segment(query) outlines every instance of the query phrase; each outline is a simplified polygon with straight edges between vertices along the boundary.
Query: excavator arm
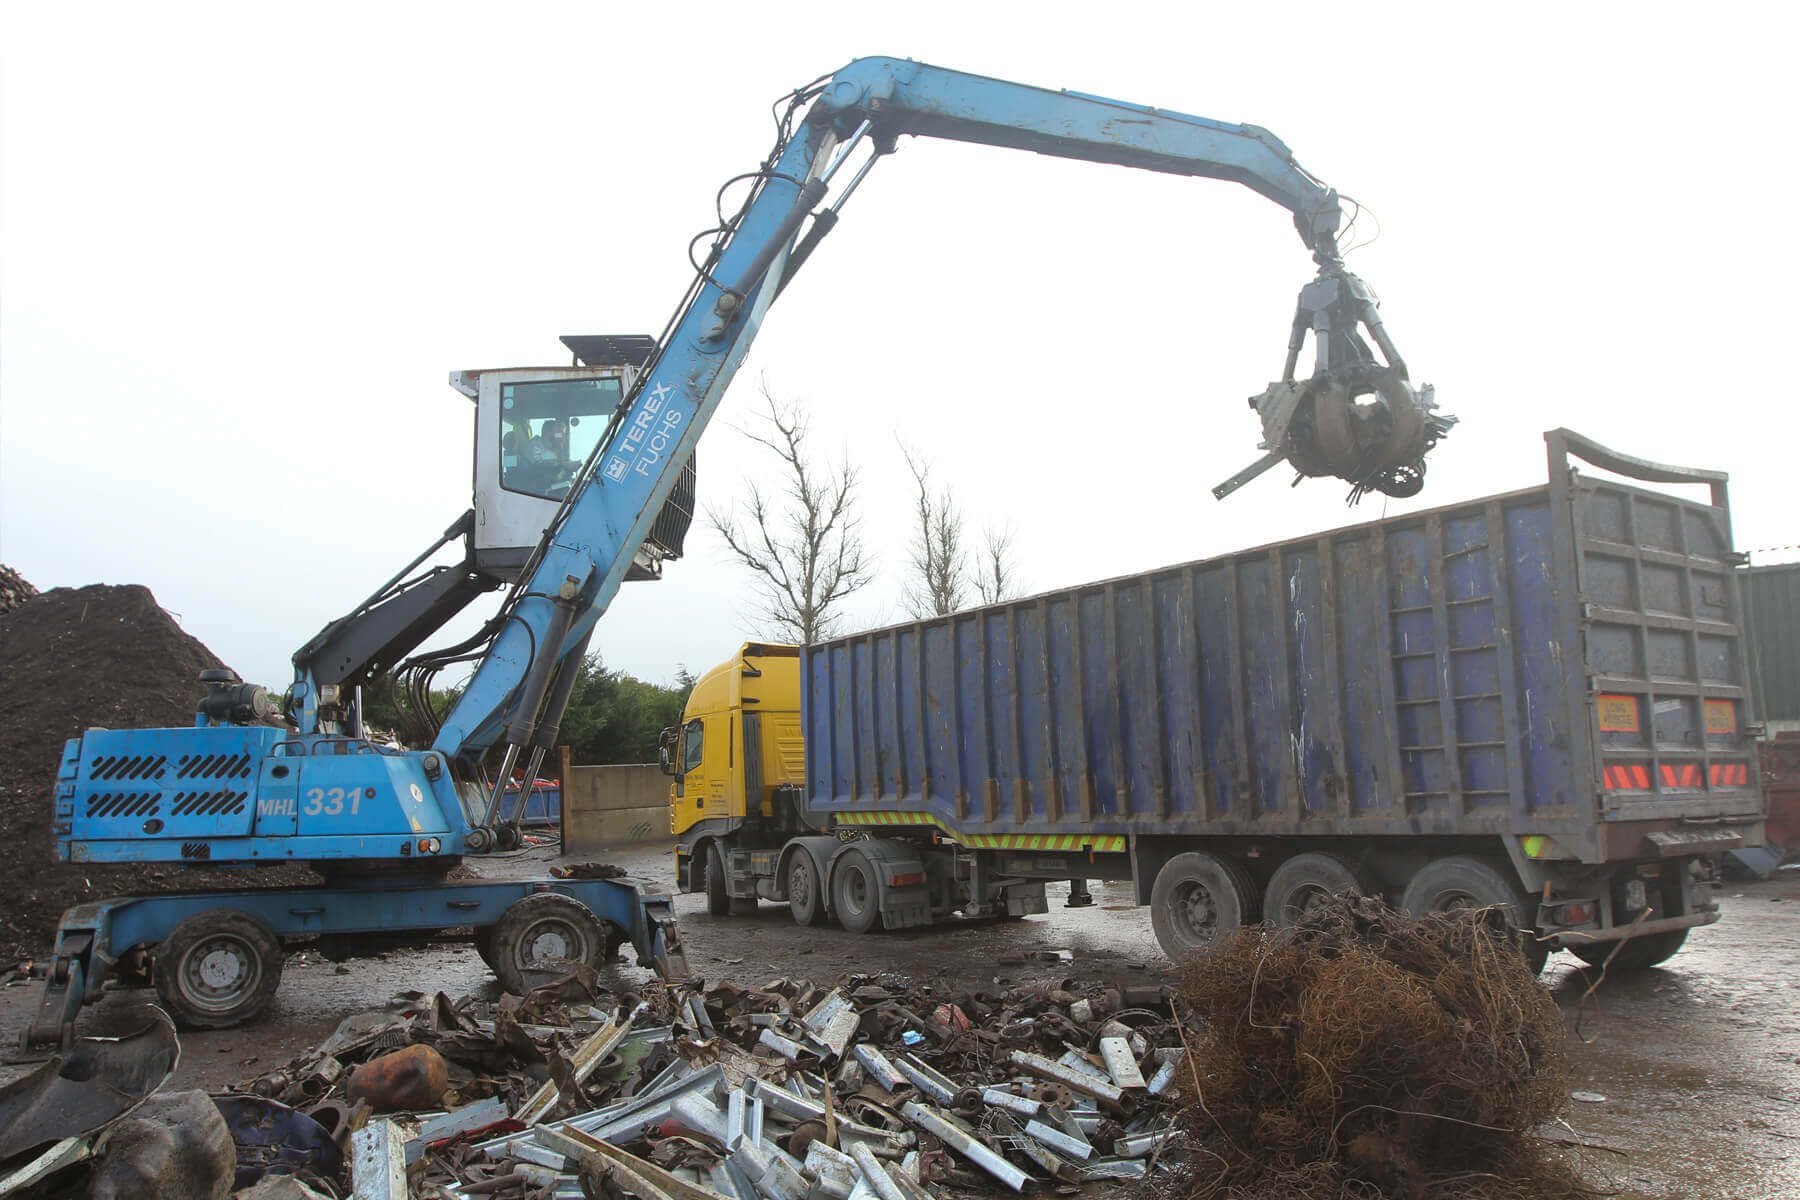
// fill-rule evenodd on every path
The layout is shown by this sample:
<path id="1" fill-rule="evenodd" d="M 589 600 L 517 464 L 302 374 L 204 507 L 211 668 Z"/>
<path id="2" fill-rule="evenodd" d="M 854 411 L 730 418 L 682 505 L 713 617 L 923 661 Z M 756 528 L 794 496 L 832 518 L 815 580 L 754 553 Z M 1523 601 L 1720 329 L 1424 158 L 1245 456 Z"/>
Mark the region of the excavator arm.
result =
<path id="1" fill-rule="evenodd" d="M 758 331 L 769 303 L 835 221 L 844 202 L 901 134 L 946 138 L 1175 174 L 1237 181 L 1289 209 L 1319 272 L 1301 296 L 1282 379 L 1251 402 L 1263 420 L 1266 456 L 1225 490 L 1284 458 L 1305 475 L 1340 475 L 1359 489 L 1416 490 L 1424 453 L 1449 424 L 1433 413 L 1429 389 L 1413 390 L 1366 288 L 1343 268 L 1336 241 L 1340 212 L 1337 195 L 1298 166 L 1285 145 L 1267 131 L 1075 93 L 1046 90 L 894 59 L 860 59 L 793 98 L 810 106 L 753 178 L 752 198 L 721 235 L 636 390 L 624 401 L 504 604 L 491 645 L 441 729 L 433 747 L 461 764 L 464 778 L 479 778 L 479 757 L 503 738 L 507 748 L 495 789 L 510 775 L 517 756 L 558 720 L 570 661 L 614 597 L 640 543 Z M 1315 373 L 1303 381 L 1293 377 L 1308 330 L 1316 340 Z M 866 141 L 870 154 L 832 198 L 853 152 Z M 480 851 L 487 829 L 473 830 L 470 849 Z"/>

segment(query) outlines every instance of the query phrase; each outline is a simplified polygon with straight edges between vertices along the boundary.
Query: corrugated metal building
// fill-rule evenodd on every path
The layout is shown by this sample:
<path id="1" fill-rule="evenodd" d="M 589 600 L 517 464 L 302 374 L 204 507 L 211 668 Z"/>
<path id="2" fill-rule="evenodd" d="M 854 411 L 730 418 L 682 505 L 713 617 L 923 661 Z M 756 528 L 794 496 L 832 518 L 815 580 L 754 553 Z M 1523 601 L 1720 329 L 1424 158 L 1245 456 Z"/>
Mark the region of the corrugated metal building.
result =
<path id="1" fill-rule="evenodd" d="M 1800 563 L 1748 568 L 1744 578 L 1745 603 L 1752 640 L 1755 709 L 1759 718 L 1773 729 L 1800 729 Z"/>

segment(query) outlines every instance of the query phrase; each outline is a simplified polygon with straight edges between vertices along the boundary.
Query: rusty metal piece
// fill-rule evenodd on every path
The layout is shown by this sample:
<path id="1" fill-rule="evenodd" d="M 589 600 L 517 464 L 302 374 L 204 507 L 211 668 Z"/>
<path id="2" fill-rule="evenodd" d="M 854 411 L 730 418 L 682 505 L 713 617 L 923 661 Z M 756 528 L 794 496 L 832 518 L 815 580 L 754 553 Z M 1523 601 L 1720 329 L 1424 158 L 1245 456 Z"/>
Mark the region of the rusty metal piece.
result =
<path id="1" fill-rule="evenodd" d="M 1092 1097 L 1100 1102 L 1122 1108 L 1126 1107 L 1124 1094 L 1117 1086 L 1092 1074 L 1072 1069 L 1062 1064 L 1028 1052 L 1015 1050 L 1009 1053 L 1008 1061 L 1035 1075 L 1062 1085 L 1075 1092 Z"/>
<path id="2" fill-rule="evenodd" d="M 352 1072 L 346 1090 L 347 1097 L 354 1103 L 367 1103 L 374 1112 L 383 1113 L 404 1110 L 428 1109 L 437 1106 L 448 1086 L 448 1065 L 438 1051 L 426 1045 L 416 1044 L 375 1057 Z"/>

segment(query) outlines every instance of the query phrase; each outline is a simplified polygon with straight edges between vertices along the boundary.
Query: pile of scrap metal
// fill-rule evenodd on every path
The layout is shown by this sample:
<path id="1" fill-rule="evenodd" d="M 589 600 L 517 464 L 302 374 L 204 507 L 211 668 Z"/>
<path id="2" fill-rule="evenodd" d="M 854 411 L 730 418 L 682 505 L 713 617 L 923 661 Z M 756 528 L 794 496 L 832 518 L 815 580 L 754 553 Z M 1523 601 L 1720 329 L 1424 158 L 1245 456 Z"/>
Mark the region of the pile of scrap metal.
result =
<path id="1" fill-rule="evenodd" d="M 570 1197 L 630 1194 L 641 1200 L 930 1200 L 934 1188 L 1074 1191 L 1087 1182 L 1138 1179 L 1178 1158 L 1172 1115 L 1180 1090 L 1180 1039 L 1163 988 L 1145 987 L 1076 993 L 1073 983 L 992 993 L 948 992 L 895 976 L 852 976 L 831 987 L 783 979 L 759 988 L 649 985 L 643 995 L 610 996 L 584 968 L 525 996 L 488 1001 L 408 994 L 383 1011 L 353 1016 L 317 1050 L 247 1084 L 264 1128 L 279 1127 L 294 1146 L 251 1148 L 256 1170 L 283 1173 L 304 1162 L 307 1182 L 324 1194 L 341 1187 L 361 1198 Z M 342 1148 L 342 1167 L 297 1147 L 320 1139 L 311 1125 Z M 247 1147 L 241 1119 L 233 1125 L 242 1164 Z"/>

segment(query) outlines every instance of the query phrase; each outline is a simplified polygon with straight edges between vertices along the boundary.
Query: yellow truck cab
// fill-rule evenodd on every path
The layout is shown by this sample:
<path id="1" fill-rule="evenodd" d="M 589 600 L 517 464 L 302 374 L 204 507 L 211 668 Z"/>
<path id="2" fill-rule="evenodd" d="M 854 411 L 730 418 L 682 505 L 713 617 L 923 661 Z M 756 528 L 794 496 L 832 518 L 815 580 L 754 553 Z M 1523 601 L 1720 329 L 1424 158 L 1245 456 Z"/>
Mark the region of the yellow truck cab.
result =
<path id="1" fill-rule="evenodd" d="M 797 802 L 805 768 L 800 706 L 799 647 L 791 645 L 746 642 L 735 657 L 703 674 L 691 691 L 680 726 L 663 730 L 658 744 L 661 770 L 672 777 L 670 796 L 671 832 L 676 836 L 677 879 L 681 892 L 707 891 L 709 912 L 719 915 L 755 905 L 755 886 L 731 887 L 730 850 L 772 841 L 776 849 L 791 835 L 812 831 L 801 822 Z"/>

